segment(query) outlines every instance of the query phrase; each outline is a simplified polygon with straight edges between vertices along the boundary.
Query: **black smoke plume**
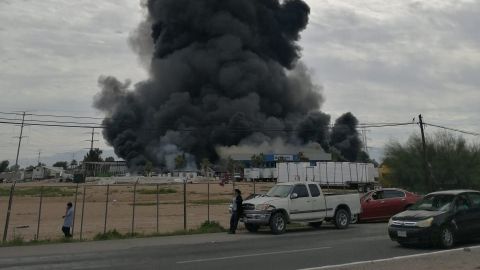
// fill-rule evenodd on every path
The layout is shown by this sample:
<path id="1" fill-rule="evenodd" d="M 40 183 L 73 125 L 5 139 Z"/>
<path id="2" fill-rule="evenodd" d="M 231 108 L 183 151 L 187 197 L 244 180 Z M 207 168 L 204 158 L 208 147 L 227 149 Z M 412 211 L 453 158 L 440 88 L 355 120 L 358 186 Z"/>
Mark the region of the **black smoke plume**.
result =
<path id="1" fill-rule="evenodd" d="M 361 151 L 362 144 L 357 130 L 358 122 L 357 118 L 350 112 L 343 115 L 336 120 L 331 132 L 331 139 L 330 143 L 333 148 L 337 149 L 346 161 L 357 161 L 359 155 Z"/>
<path id="2" fill-rule="evenodd" d="M 288 144 L 303 144 L 314 141 L 327 146 L 330 117 L 318 111 L 323 101 L 319 88 L 312 83 L 307 69 L 299 63 L 300 49 L 297 42 L 308 23 L 310 10 L 308 5 L 300 0 L 150 0 L 145 3 L 148 14 L 132 37 L 133 48 L 149 66 L 150 78 L 130 88 L 130 82 L 122 83 L 112 77 L 102 77 L 98 80 L 102 90 L 95 99 L 94 106 L 106 113 L 104 137 L 114 148 L 118 156 L 127 160 L 130 166 L 143 165 L 148 159 L 157 166 L 174 167 L 173 160 L 178 154 L 185 154 L 189 163 L 193 165 L 204 157 L 214 161 L 218 159 L 216 147 L 280 139 Z"/>

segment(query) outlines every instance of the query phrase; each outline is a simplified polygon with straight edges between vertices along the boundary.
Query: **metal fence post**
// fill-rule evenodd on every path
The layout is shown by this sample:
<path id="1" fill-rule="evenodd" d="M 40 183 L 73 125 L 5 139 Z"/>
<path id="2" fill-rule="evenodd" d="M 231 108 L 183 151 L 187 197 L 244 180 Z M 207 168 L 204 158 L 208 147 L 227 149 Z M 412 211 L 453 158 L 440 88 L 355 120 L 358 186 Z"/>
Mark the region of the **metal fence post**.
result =
<path id="1" fill-rule="evenodd" d="M 107 185 L 106 196 L 105 211 L 104 228 L 104 234 L 106 234 L 107 222 L 108 212 L 109 196 L 109 185 Z"/>
<path id="2" fill-rule="evenodd" d="M 159 232 L 159 184 L 156 184 L 156 229 L 157 235 Z"/>
<path id="3" fill-rule="evenodd" d="M 256 182 L 254 178 L 253 181 L 253 193 L 256 194 Z"/>
<path id="4" fill-rule="evenodd" d="M 187 229 L 187 207 L 186 190 L 187 184 L 186 180 L 184 180 L 183 187 L 183 204 L 184 210 L 183 208 L 184 220 L 184 231 L 188 230 Z"/>
<path id="5" fill-rule="evenodd" d="M 207 219 L 210 224 L 210 182 L 207 182 Z"/>
<path id="6" fill-rule="evenodd" d="M 83 233 L 83 229 L 84 213 L 85 204 L 86 194 L 86 186 L 84 185 L 83 193 L 82 210 L 81 216 L 80 233 L 80 240 L 82 240 Z"/>
<path id="7" fill-rule="evenodd" d="M 78 191 L 79 185 L 78 182 L 76 185 L 74 201 L 74 211 L 72 227 L 72 238 L 74 234 L 75 224 L 76 215 L 77 203 Z"/>
<path id="8" fill-rule="evenodd" d="M 41 218 L 41 214 L 43 198 L 43 185 L 40 189 L 40 197 L 38 213 L 37 228 L 36 234 L 35 236 L 35 240 L 38 240 L 39 238 L 39 234 Z"/>
<path id="9" fill-rule="evenodd" d="M 13 196 L 16 183 L 17 182 L 14 182 L 10 189 L 9 200 L 8 204 L 7 213 L 6 217 L 4 230 L 3 241 L 5 243 L 7 239 L 8 228 L 9 224 L 10 217 L 12 204 L 13 202 Z"/>
<path id="10" fill-rule="evenodd" d="M 131 231 L 132 236 L 133 236 L 135 232 L 134 227 L 135 229 L 135 215 L 136 199 L 136 195 L 137 183 L 138 183 L 137 181 L 134 185 L 133 197 L 132 214 L 132 218 Z"/>

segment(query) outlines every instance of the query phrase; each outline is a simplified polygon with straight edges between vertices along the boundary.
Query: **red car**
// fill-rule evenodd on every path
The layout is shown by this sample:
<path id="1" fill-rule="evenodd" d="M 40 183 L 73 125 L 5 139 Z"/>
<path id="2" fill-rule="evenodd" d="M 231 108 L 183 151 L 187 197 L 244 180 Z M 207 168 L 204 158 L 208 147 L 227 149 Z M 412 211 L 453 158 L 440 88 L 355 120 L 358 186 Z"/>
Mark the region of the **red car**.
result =
<path id="1" fill-rule="evenodd" d="M 401 189 L 387 188 L 385 189 L 377 190 L 369 192 L 361 198 L 361 208 L 362 210 L 358 221 L 383 221 L 387 220 L 394 215 L 405 210 L 410 206 L 416 203 L 422 196 Z"/>

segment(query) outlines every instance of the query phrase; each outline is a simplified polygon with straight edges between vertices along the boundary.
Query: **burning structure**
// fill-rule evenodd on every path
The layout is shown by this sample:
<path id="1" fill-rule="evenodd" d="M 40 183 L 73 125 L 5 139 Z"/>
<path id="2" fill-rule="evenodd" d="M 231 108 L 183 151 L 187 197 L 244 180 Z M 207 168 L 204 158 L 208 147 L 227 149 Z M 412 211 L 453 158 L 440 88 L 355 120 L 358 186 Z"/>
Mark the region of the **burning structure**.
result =
<path id="1" fill-rule="evenodd" d="M 356 145 L 356 121 L 347 121 L 353 128 L 339 128 L 329 131 L 330 116 L 320 111 L 323 100 L 320 87 L 313 84 L 307 69 L 299 61 L 301 49 L 297 43 L 309 20 L 310 8 L 303 0 L 149 0 L 143 3 L 147 12 L 145 19 L 131 37 L 132 48 L 136 51 L 149 69 L 150 78 L 133 86 L 128 81 L 123 83 L 112 77 L 100 77 L 101 92 L 95 97 L 94 106 L 106 114 L 104 137 L 114 148 L 117 155 L 127 161 L 130 167 L 141 166 L 150 161 L 156 166 L 174 169 L 175 158 L 181 155 L 185 160 L 188 167 L 194 167 L 203 157 L 214 161 L 219 158 L 218 149 L 241 145 L 249 146 L 264 145 L 274 141 L 290 145 L 316 144 L 328 150 L 331 145 L 330 138 L 335 138 L 335 142 L 348 152 Z"/>

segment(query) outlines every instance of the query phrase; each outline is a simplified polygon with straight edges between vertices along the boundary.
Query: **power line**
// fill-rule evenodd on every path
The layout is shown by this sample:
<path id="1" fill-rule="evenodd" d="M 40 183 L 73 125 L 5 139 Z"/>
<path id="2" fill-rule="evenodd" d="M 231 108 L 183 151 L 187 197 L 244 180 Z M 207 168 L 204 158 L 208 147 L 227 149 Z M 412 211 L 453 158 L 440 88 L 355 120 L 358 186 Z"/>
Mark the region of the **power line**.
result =
<path id="1" fill-rule="evenodd" d="M 82 122 L 64 121 L 46 120 L 27 119 L 26 122 L 30 122 L 47 123 L 66 124 L 77 124 L 94 125 L 101 125 L 101 123 Z M 13 121 L 18 121 L 18 119 L 6 118 L 0 117 L 0 120 Z"/>
<path id="2" fill-rule="evenodd" d="M 27 119 L 23 121 L 23 126 L 37 126 L 54 127 L 77 128 L 100 129 L 106 128 L 104 124 L 89 122 L 61 121 L 49 120 Z M 415 122 L 381 122 L 379 123 L 360 123 L 357 127 L 361 129 L 370 128 L 375 128 L 396 127 L 419 124 Z M 259 132 L 263 131 L 268 132 L 294 132 L 299 130 L 295 128 L 266 128 L 246 129 L 226 128 L 232 132 Z M 57 118 L 85 119 L 96 120 L 100 120 L 111 119 L 109 118 L 105 118 L 82 116 L 65 115 L 43 114 L 25 113 L 25 116 L 50 117 Z M 195 128 L 178 128 L 170 126 L 159 126 L 156 128 L 144 128 L 143 131 L 152 132 L 164 130 L 171 130 L 187 132 L 193 132 L 199 129 Z M 424 123 L 425 126 L 430 126 L 452 131 L 475 136 L 480 136 L 480 133 L 472 132 L 428 123 Z M 22 125 L 19 119 L 0 117 L 0 124 Z M 23 116 L 23 113 L 15 112 L 0 112 L 0 114 L 9 115 L 14 115 Z M 332 125 L 327 125 L 328 128 L 332 128 Z"/>
<path id="3" fill-rule="evenodd" d="M 103 120 L 108 118 L 102 117 L 104 118 L 95 117 L 81 116 L 63 115 L 45 114 L 40 114 L 28 113 L 25 115 L 30 116 L 46 117 L 61 118 L 65 118 L 80 119 L 84 119 Z M 17 115 L 21 116 L 22 114 L 23 113 L 11 112 L 0 112 L 0 114 L 9 115 Z"/>
<path id="4" fill-rule="evenodd" d="M 41 117 L 46 117 L 63 118 L 81 119 L 86 119 L 103 120 L 108 118 L 103 117 L 101 118 L 97 117 L 79 116 L 62 115 L 58 115 L 40 114 L 27 114 L 29 115 Z"/>
<path id="5" fill-rule="evenodd" d="M 91 129 L 92 128 L 105 128 L 105 126 L 101 126 L 85 125 L 75 125 L 55 124 L 50 124 L 34 123 L 30 123 L 27 121 L 29 120 L 25 121 L 24 126 L 36 126 L 55 127 L 75 128 L 87 128 Z M 0 124 L 20 125 L 22 124 L 21 122 L 5 121 L 0 121 Z"/>
<path id="6" fill-rule="evenodd" d="M 391 127 L 395 127 L 402 126 L 413 125 L 416 123 L 410 122 L 406 122 L 404 123 L 382 123 L 364 124 L 360 124 L 359 123 L 358 128 L 374 128 Z"/>
<path id="7" fill-rule="evenodd" d="M 104 125 L 93 123 L 67 122 L 53 121 L 25 120 L 24 125 L 27 126 L 36 126 L 57 127 L 74 128 L 103 129 L 107 127 Z M 262 132 L 260 131 L 269 132 L 293 132 L 300 131 L 300 129 L 294 128 L 253 128 L 249 129 L 245 128 L 225 128 L 232 132 Z M 137 130 L 152 132 L 165 130 L 169 130 L 189 132 L 193 132 L 198 130 L 198 128 L 178 128 L 171 126 L 159 126 L 156 128 L 140 128 Z M 416 123 L 378 123 L 376 124 L 365 124 L 358 125 L 358 128 L 375 128 L 394 127 L 411 125 Z M 8 119 L 6 120 L 0 121 L 0 124 L 5 124 L 20 125 L 21 123 L 14 119 Z M 314 131 L 318 129 L 301 129 L 301 131 Z M 331 128 L 330 124 L 325 126 L 326 127 Z M 128 128 L 126 125 L 122 127 Z"/>
<path id="8" fill-rule="evenodd" d="M 439 125 L 427 123 L 424 123 L 424 125 L 439 128 L 446 130 L 457 132 L 469 135 L 476 136 L 480 136 L 480 133 L 473 132 L 459 129 L 447 127 Z"/>

